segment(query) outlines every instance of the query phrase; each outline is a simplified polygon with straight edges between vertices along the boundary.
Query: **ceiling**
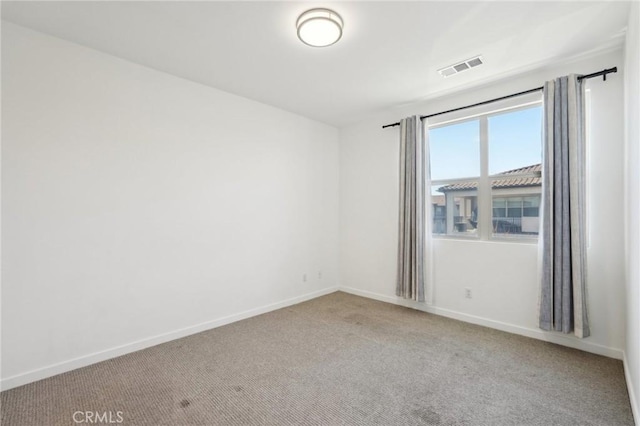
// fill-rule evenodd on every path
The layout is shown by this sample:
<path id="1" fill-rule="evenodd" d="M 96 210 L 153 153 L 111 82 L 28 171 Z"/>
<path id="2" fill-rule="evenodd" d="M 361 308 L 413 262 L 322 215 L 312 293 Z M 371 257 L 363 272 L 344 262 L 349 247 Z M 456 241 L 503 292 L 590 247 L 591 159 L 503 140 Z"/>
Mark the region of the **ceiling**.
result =
<path id="1" fill-rule="evenodd" d="M 3 19 L 165 72 L 306 116 L 339 127 L 362 119 L 374 112 L 434 97 L 595 50 L 622 45 L 630 3 L 626 2 L 538 2 L 454 1 L 402 2 L 246 2 L 128 1 L 14 2 L 2 1 Z M 341 14 L 345 22 L 343 38 L 335 45 L 327 48 L 310 48 L 296 38 L 295 21 L 299 14 L 311 7 L 329 7 Z M 436 70 L 478 54 L 484 55 L 485 64 L 445 79 L 439 76 Z"/>

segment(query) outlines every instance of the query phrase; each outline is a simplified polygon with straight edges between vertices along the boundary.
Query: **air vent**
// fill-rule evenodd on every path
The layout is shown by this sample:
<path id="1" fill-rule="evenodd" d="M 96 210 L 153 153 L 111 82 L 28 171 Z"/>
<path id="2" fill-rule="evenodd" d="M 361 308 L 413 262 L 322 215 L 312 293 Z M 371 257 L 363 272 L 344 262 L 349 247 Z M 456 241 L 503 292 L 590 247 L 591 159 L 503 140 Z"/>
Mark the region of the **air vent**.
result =
<path id="1" fill-rule="evenodd" d="M 477 56 L 446 67 L 438 70 L 438 72 L 441 76 L 445 78 L 458 73 L 483 64 L 483 60 L 481 55 Z"/>

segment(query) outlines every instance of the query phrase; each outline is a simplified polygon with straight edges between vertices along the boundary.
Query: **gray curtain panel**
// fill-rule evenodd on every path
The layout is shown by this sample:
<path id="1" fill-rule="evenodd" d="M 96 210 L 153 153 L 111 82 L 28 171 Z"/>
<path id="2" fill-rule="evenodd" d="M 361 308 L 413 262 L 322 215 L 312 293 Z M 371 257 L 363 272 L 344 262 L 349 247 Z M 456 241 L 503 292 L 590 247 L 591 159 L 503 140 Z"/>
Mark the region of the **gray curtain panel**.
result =
<path id="1" fill-rule="evenodd" d="M 425 301 L 425 254 L 426 218 L 425 199 L 431 191 L 427 186 L 427 151 L 422 123 L 418 115 L 400 120 L 400 163 L 399 218 L 398 259 L 396 295 L 421 302 Z"/>
<path id="2" fill-rule="evenodd" d="M 542 216 L 541 232 L 542 256 L 542 271 L 539 325 L 542 329 L 573 333 L 580 338 L 588 337 L 590 333 L 586 302 L 586 285 L 585 173 L 584 87 L 574 74 L 547 82 L 544 86 L 543 157 Z"/>

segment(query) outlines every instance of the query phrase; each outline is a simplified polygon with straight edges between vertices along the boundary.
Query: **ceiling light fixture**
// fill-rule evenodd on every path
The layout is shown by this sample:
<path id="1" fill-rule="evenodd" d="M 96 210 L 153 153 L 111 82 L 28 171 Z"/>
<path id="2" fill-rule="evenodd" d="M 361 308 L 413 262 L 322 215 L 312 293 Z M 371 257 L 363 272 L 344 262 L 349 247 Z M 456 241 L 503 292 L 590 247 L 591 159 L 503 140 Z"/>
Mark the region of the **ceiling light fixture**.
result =
<path id="1" fill-rule="evenodd" d="M 319 8 L 309 10 L 301 14 L 296 22 L 297 34 L 300 40 L 307 45 L 314 47 L 325 47 L 336 43 L 342 37 L 343 22 L 342 18 L 335 12 L 328 9 Z"/>

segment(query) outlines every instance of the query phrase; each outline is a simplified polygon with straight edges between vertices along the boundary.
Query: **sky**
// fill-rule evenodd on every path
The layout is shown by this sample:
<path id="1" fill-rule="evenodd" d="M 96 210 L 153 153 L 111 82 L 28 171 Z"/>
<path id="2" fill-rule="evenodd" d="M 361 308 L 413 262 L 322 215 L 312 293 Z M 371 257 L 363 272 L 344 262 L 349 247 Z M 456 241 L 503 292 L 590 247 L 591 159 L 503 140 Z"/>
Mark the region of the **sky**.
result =
<path id="1" fill-rule="evenodd" d="M 541 163 L 541 152 L 542 106 L 537 106 L 526 109 L 489 117 L 489 174 L 495 174 L 509 170 Z M 431 169 L 431 179 L 436 180 L 479 176 L 480 172 L 479 145 L 479 121 L 478 119 L 429 130 Z"/>

